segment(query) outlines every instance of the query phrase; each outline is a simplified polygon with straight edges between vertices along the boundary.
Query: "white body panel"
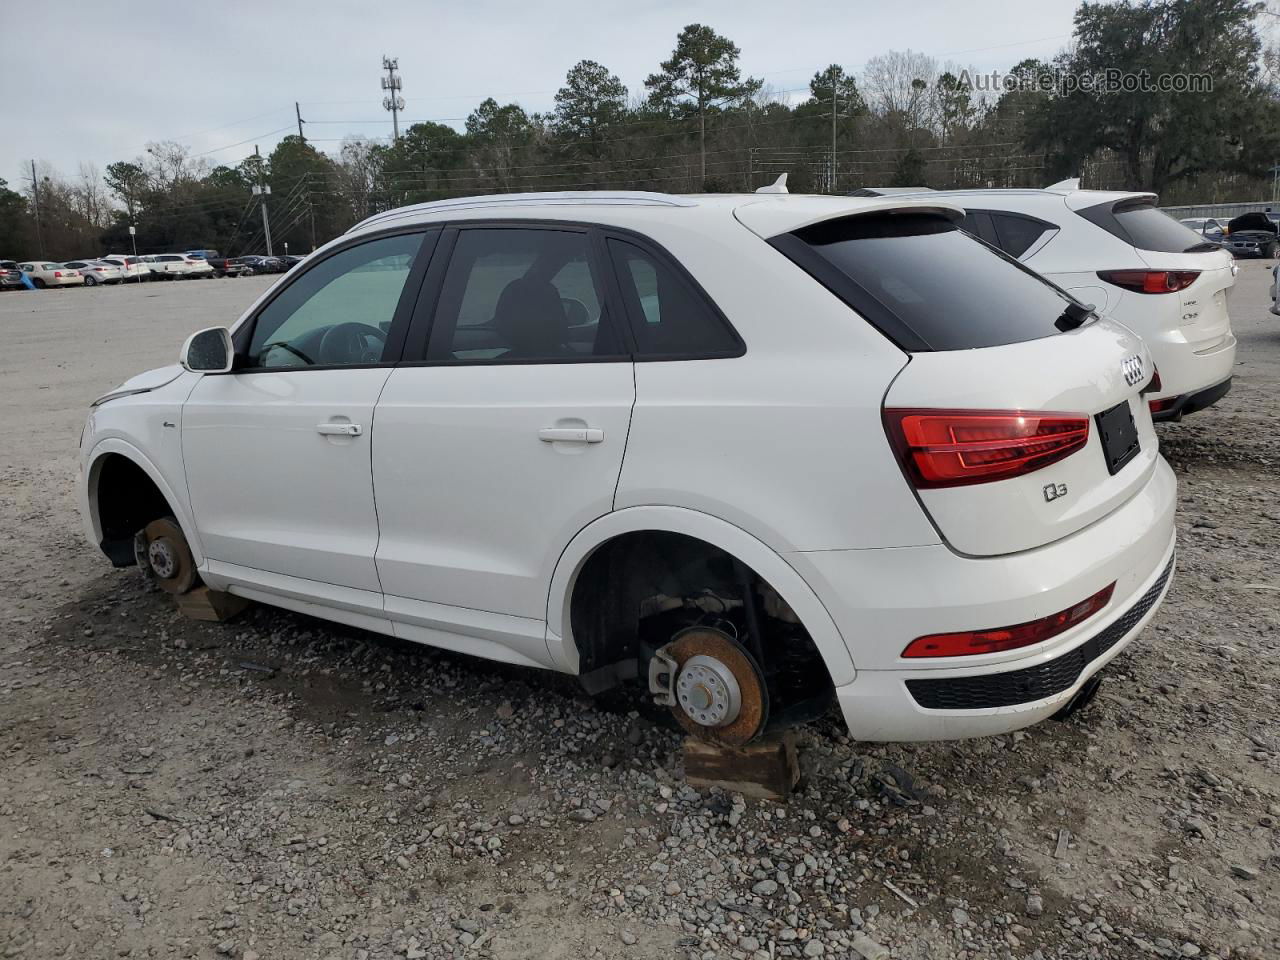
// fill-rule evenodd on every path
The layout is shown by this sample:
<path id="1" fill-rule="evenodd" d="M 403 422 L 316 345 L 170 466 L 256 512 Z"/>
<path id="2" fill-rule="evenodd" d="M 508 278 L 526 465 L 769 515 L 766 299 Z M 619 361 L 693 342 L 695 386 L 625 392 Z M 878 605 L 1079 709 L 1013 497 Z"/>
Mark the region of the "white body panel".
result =
<path id="1" fill-rule="evenodd" d="M 227 563 L 375 593 L 381 592 L 373 560 L 379 537 L 371 477 L 370 438 L 375 403 L 390 370 L 362 369 L 266 372 L 202 377 L 183 407 L 181 430 L 192 508 L 208 557 Z M 359 436 L 321 435 L 320 424 L 359 425 Z"/>
<path id="2" fill-rule="evenodd" d="M 1048 480 L 1037 475 L 919 497 L 894 458 L 881 417 L 887 394 L 895 402 L 1007 409 L 1044 406 L 1091 414 L 1133 396 L 1138 388 L 1119 379 L 1118 359 L 1142 350 L 1127 330 L 1104 323 L 1007 347 L 909 356 L 764 240 L 820 219 L 903 205 L 847 198 L 586 196 L 476 198 L 380 214 L 353 235 L 397 225 L 487 218 L 585 221 L 646 236 L 690 272 L 747 345 L 741 356 L 690 360 L 415 364 L 287 369 L 204 375 L 165 369 L 134 379 L 93 410 L 83 441 L 81 499 L 89 538 L 104 541 L 96 478 L 110 456 L 134 461 L 169 502 L 209 586 L 341 623 L 513 664 L 580 672 L 582 640 L 574 636 L 570 604 L 581 573 L 602 545 L 623 534 L 651 531 L 682 534 L 723 550 L 759 574 L 797 615 L 821 656 L 853 734 L 868 739 L 959 737 L 1017 729 L 1054 711 L 1141 628 L 1141 622 L 1083 672 L 1072 689 L 1014 709 L 943 711 L 919 708 L 904 686 L 910 677 L 987 674 L 1045 662 L 1078 646 L 1125 613 L 1159 576 L 1171 553 L 1176 486 L 1140 408 L 1136 408 L 1143 458 L 1114 478 L 1100 478 L 1092 445 L 1061 462 L 1080 497 L 1051 507 L 1027 495 Z M 1114 581 L 1114 596 L 1097 617 L 1035 648 L 921 664 L 899 656 L 922 633 L 994 627 L 1036 619 L 1069 607 Z M 324 249 L 249 307 L 242 322 L 323 260 Z M 600 431 L 590 441 L 540 439 L 545 428 Z M 355 436 L 317 431 L 325 426 L 359 425 Z M 959 211 L 935 200 L 921 205 L 953 218 Z M 1099 286 L 1080 265 L 1077 287 Z"/>
<path id="3" fill-rule="evenodd" d="M 631 362 L 405 367 L 394 371 L 379 401 L 373 448 L 374 479 L 383 534 L 377 552 L 378 571 L 387 597 L 450 605 L 535 620 L 545 617 L 547 582 L 563 547 L 582 527 L 612 510 L 635 393 Z M 601 442 L 545 441 L 538 438 L 541 429 L 576 428 L 601 430 Z"/>

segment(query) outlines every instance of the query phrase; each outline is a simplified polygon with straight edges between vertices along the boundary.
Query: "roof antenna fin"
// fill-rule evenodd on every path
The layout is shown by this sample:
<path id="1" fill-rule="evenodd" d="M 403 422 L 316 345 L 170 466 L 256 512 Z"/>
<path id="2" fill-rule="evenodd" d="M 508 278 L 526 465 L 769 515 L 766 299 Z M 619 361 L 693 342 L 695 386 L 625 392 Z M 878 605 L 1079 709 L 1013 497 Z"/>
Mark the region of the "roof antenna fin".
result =
<path id="1" fill-rule="evenodd" d="M 1081 178 L 1078 177 L 1061 180 L 1044 188 L 1049 191 L 1062 191 L 1066 192 L 1080 189 Z"/>
<path id="2" fill-rule="evenodd" d="M 774 183 L 756 189 L 754 192 L 758 194 L 785 194 L 789 193 L 786 185 L 788 174 L 783 172 Z"/>

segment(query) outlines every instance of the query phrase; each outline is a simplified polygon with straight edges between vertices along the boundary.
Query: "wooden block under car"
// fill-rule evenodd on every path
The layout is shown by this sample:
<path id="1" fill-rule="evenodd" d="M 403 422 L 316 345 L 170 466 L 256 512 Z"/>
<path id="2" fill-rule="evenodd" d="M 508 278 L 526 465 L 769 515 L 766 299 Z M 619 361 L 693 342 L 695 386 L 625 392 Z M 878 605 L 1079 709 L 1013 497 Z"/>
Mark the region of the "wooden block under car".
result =
<path id="1" fill-rule="evenodd" d="M 220 591 L 215 591 L 203 585 L 175 598 L 179 611 L 187 617 L 196 620 L 220 622 L 232 619 L 248 606 L 249 601 L 243 597 Z"/>
<path id="2" fill-rule="evenodd" d="M 742 747 L 722 746 L 689 737 L 684 742 L 685 777 L 688 783 L 697 788 L 719 787 L 724 790 L 762 799 L 782 799 L 791 793 L 800 778 L 795 736 L 791 730 L 771 735 Z"/>

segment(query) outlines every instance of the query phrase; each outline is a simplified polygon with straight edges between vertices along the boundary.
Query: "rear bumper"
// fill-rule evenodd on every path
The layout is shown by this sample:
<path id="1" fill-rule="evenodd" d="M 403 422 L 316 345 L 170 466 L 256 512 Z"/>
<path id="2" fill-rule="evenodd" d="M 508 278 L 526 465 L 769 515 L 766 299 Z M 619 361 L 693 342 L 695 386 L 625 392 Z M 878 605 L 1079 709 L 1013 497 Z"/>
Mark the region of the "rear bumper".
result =
<path id="1" fill-rule="evenodd" d="M 1152 411 L 1152 420 L 1158 422 L 1175 422 L 1181 420 L 1183 416 L 1206 409 L 1229 393 L 1233 379 L 1229 377 L 1224 381 L 1191 394 L 1183 395 L 1176 398 L 1173 404 L 1157 412 Z"/>
<path id="2" fill-rule="evenodd" d="M 1110 516 L 1061 541 L 1018 554 L 981 559 L 959 556 L 943 546 L 792 554 L 789 558 L 828 608 L 841 631 L 858 672 L 854 681 L 836 689 L 838 701 L 852 736 L 870 741 L 911 741 L 955 739 L 1009 732 L 1041 721 L 1067 705 L 1093 675 L 1130 643 L 1154 614 L 1172 579 L 1176 482 L 1167 464 L 1160 459 L 1144 489 Z M 899 654 L 913 638 L 929 633 L 1022 623 L 1068 608 L 1113 582 L 1116 586 L 1109 607 L 1077 627 L 1037 646 L 1005 653 L 933 660 L 906 660 Z"/>
<path id="3" fill-rule="evenodd" d="M 1229 329 L 1224 334 L 1206 341 L 1188 340 L 1185 331 L 1179 330 L 1143 336 L 1160 374 L 1162 388 L 1160 392 L 1145 398 L 1150 401 L 1172 397 L 1185 398 L 1218 386 L 1230 380 L 1234 368 L 1237 345 L 1237 339 Z"/>

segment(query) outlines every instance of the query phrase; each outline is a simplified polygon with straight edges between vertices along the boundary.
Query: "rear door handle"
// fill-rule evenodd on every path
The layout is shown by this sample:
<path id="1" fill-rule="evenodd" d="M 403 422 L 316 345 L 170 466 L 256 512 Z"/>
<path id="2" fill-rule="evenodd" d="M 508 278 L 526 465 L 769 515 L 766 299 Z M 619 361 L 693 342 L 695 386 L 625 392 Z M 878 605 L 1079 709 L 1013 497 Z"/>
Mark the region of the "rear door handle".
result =
<path id="1" fill-rule="evenodd" d="M 318 424 L 316 429 L 319 434 L 329 436 L 348 436 L 353 437 L 362 435 L 363 429 L 361 425 L 352 423 L 340 423 L 330 422 Z"/>
<path id="2" fill-rule="evenodd" d="M 538 431 L 538 438 L 545 442 L 567 442 L 586 443 L 590 444 L 604 442 L 604 433 L 602 429 L 586 427 L 555 427 L 553 428 L 543 428 Z"/>

